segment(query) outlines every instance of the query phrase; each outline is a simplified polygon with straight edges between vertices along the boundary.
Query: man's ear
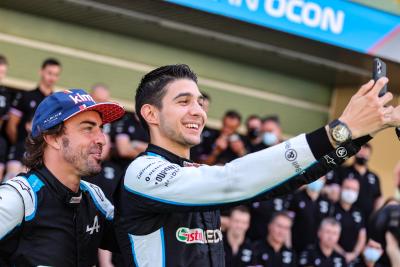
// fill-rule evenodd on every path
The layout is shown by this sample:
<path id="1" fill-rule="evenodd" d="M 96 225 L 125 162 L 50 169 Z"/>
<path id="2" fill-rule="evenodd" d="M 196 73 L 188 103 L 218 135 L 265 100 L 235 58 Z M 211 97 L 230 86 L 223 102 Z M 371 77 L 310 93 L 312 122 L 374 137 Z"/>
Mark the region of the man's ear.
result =
<path id="1" fill-rule="evenodd" d="M 140 112 L 142 116 L 146 121 L 149 125 L 159 125 L 159 110 L 155 106 L 148 104 L 144 104 L 141 108 Z"/>
<path id="2" fill-rule="evenodd" d="M 62 141 L 60 136 L 50 135 L 44 135 L 43 137 L 48 146 L 49 146 L 57 150 L 60 150 L 62 145 Z"/>

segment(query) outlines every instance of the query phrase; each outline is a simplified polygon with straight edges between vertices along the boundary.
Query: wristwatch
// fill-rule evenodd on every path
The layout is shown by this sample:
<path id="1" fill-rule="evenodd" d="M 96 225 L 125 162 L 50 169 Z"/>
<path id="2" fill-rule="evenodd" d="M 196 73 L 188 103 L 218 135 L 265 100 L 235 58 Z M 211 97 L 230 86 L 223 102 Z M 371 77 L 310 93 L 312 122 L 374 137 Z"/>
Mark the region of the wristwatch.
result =
<path id="1" fill-rule="evenodd" d="M 336 119 L 330 123 L 329 124 L 329 133 L 332 139 L 338 146 L 350 140 L 351 140 L 352 136 L 351 130 L 349 128 L 346 124 L 337 119 Z"/>

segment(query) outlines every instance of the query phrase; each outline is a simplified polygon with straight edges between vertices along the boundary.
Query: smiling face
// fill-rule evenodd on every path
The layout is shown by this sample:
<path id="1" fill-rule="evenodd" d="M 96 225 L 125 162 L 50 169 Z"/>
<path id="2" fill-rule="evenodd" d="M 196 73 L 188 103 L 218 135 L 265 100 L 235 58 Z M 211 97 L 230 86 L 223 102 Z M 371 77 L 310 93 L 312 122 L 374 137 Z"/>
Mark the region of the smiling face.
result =
<path id="1" fill-rule="evenodd" d="M 162 100 L 162 109 L 155 111 L 158 115 L 157 122 L 158 126 L 156 130 L 160 139 L 156 143 L 168 143 L 188 149 L 191 147 L 200 143 L 200 135 L 204 127 L 207 117 L 207 116 L 202 106 L 203 104 L 203 98 L 198 88 L 196 83 L 188 79 L 178 79 L 168 84 L 166 88 L 166 93 Z"/>
<path id="2" fill-rule="evenodd" d="M 102 124 L 101 116 L 95 111 L 85 111 L 67 120 L 64 124 L 65 128 L 64 133 L 61 137 L 62 143 L 60 151 L 63 160 L 74 168 L 77 172 L 79 176 L 90 176 L 99 173 L 101 170 L 101 161 L 102 149 L 106 142 L 105 137 L 100 127 Z"/>

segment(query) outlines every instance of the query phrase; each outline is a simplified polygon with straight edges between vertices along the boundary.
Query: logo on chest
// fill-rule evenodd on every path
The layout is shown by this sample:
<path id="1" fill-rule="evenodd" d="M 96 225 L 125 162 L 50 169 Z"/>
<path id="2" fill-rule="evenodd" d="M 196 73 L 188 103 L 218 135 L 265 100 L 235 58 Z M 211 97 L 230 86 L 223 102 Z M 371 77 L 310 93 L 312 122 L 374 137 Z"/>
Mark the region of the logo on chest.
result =
<path id="1" fill-rule="evenodd" d="M 98 233 L 100 229 L 100 226 L 98 221 L 98 217 L 97 214 L 94 218 L 93 224 L 92 226 L 88 225 L 87 224 L 86 231 L 87 232 L 91 235 L 95 232 Z"/>

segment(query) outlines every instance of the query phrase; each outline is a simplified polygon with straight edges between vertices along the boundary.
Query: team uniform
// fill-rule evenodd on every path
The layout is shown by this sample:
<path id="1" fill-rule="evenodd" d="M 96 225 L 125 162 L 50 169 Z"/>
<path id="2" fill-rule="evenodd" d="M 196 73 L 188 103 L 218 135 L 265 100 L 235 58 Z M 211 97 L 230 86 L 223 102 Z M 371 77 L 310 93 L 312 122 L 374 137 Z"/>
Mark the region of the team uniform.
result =
<path id="1" fill-rule="evenodd" d="M 348 178 L 353 178 L 358 180 L 360 185 L 359 195 L 357 201 L 353 204 L 360 208 L 363 213 L 363 217 L 368 220 L 374 209 L 375 200 L 382 195 L 381 190 L 379 177 L 374 173 L 368 170 L 363 176 L 352 166 L 349 167 L 341 168 L 337 169 L 334 173 L 334 179 L 338 185 L 342 183 L 343 179 Z"/>
<path id="2" fill-rule="evenodd" d="M 37 107 L 43 100 L 46 96 L 41 92 L 39 88 L 37 88 L 31 91 L 18 92 L 15 97 L 15 98 L 12 102 L 10 109 L 10 113 L 17 116 L 17 117 L 21 118 L 20 122 L 18 126 L 17 137 L 17 142 L 23 141 L 28 134 L 25 128 L 25 123 L 29 121 L 32 117 Z"/>
<path id="3" fill-rule="evenodd" d="M 253 265 L 267 267 L 296 267 L 297 265 L 296 258 L 296 254 L 293 249 L 286 247 L 284 244 L 279 251 L 275 251 L 270 244 L 266 241 L 260 241 L 255 245 L 254 252 Z"/>
<path id="4" fill-rule="evenodd" d="M 164 149 L 150 144 L 146 152 L 134 160 L 128 168 L 115 201 L 117 231 L 119 243 L 126 266 L 224 266 L 224 256 L 219 209 L 231 205 L 235 205 L 256 198 L 269 199 L 292 191 L 303 184 L 311 182 L 344 161 L 349 156 L 354 155 L 359 148 L 358 142 L 362 143 L 366 140 L 354 141 L 336 149 L 332 148 L 325 130 L 322 128 L 312 133 L 298 136 L 271 148 L 244 156 L 224 166 L 199 166 Z"/>
<path id="5" fill-rule="evenodd" d="M 358 240 L 358 236 L 361 230 L 365 229 L 365 221 L 363 217 L 363 214 L 360 209 L 359 209 L 353 205 L 348 211 L 344 210 L 339 203 L 336 203 L 334 211 L 334 216 L 336 220 L 340 222 L 341 226 L 341 233 L 339 241 L 339 245 L 347 252 L 352 252 Z M 361 260 L 357 257 L 349 266 L 354 266 Z"/>
<path id="6" fill-rule="evenodd" d="M 267 236 L 267 226 L 273 214 L 277 212 L 287 210 L 289 206 L 289 196 L 281 196 L 265 201 L 256 201 L 250 204 L 249 206 L 251 217 L 249 230 L 248 230 L 247 234 L 250 239 L 254 241 L 258 240 L 263 239 Z"/>
<path id="7" fill-rule="evenodd" d="M 293 198 L 290 204 L 289 210 L 293 211 L 295 215 L 292 231 L 293 246 L 295 250 L 299 253 L 305 249 L 309 245 L 316 243 L 317 239 L 317 233 L 321 220 L 331 215 L 332 215 L 333 207 L 330 201 L 325 197 L 321 195 L 314 201 L 311 199 L 305 190 L 303 190 L 294 194 Z"/>
<path id="8" fill-rule="evenodd" d="M 102 169 L 100 173 L 93 177 L 88 177 L 90 178 L 84 179 L 100 187 L 104 193 L 107 198 L 113 203 L 113 196 L 123 176 L 123 172 L 119 165 L 111 161 L 107 160 L 107 161 L 102 162 Z"/>
<path id="9" fill-rule="evenodd" d="M 113 250 L 117 250 L 112 223 L 114 212 L 114 207 L 107 199 L 99 187 L 81 180 L 79 192 L 75 193 L 63 185 L 57 178 L 53 176 L 47 168 L 43 168 L 23 174 L 9 180 L 0 186 L 0 266 L 88 266 L 97 265 L 97 248 L 101 248 Z"/>
<path id="10" fill-rule="evenodd" d="M 299 258 L 299 266 L 310 267 L 347 267 L 347 264 L 345 258 L 337 252 L 333 251 L 331 255 L 327 256 L 322 252 L 319 245 L 310 245 L 306 250 L 302 252 Z"/>
<path id="11" fill-rule="evenodd" d="M 233 254 L 232 248 L 231 247 L 226 237 L 226 235 L 223 235 L 223 239 L 225 256 L 225 266 L 234 267 L 245 267 L 251 265 L 254 253 L 252 244 L 249 239 L 245 238 L 244 242 L 241 244 L 236 254 Z"/>
<path id="12" fill-rule="evenodd" d="M 3 128 L 5 128 L 4 125 L 7 119 L 7 115 L 11 102 L 12 97 L 13 95 L 11 91 L 7 88 L 1 85 L 0 86 L 0 149 L 0 165 L 5 164 L 7 160 L 8 143 L 6 137 L 5 133 Z"/>
<path id="13" fill-rule="evenodd" d="M 149 139 L 147 132 L 144 130 L 136 116 L 134 112 L 126 112 L 124 116 L 120 119 L 112 123 L 109 130 L 110 137 L 112 142 L 115 143 L 115 139 L 118 138 L 118 135 L 127 135 L 131 142 L 138 141 L 148 143 Z M 118 155 L 116 155 L 115 163 L 116 161 L 122 170 L 125 170 L 132 161 L 132 158 L 123 158 Z"/>

